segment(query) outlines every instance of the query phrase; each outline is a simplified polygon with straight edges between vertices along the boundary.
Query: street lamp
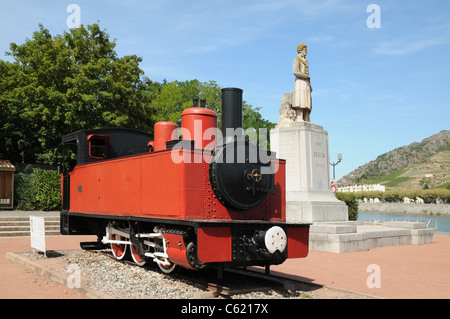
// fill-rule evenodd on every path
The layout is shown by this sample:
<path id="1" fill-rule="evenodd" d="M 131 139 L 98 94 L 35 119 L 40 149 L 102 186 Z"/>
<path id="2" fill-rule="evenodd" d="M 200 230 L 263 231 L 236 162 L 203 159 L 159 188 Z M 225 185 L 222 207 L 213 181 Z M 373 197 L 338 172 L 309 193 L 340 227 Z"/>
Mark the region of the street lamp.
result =
<path id="1" fill-rule="evenodd" d="M 341 154 L 339 154 L 337 155 L 338 161 L 334 163 L 331 163 L 329 164 L 333 166 L 333 180 L 335 180 L 335 166 L 341 162 L 343 158 L 343 155 Z"/>

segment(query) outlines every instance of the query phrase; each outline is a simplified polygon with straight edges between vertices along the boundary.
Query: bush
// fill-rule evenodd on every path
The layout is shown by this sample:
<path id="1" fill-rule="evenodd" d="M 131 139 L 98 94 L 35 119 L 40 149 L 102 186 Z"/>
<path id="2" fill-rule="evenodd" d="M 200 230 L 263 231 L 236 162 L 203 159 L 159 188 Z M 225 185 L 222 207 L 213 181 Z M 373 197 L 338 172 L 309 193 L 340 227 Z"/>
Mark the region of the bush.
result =
<path id="1" fill-rule="evenodd" d="M 46 170 L 35 168 L 32 173 L 27 175 L 20 172 L 16 178 L 15 196 L 17 204 L 17 209 L 24 210 L 42 210 L 46 211 L 51 210 L 58 210 L 61 206 L 61 201 L 60 178 L 59 174 L 55 171 Z"/>
<path id="2" fill-rule="evenodd" d="M 61 205 L 61 180 L 59 174 L 55 171 L 45 170 L 39 169 L 35 169 L 32 174 L 33 186 L 37 189 L 36 200 L 38 209 L 43 210 L 55 210 L 60 209 Z"/>
<path id="3" fill-rule="evenodd" d="M 356 221 L 358 217 L 358 201 L 356 200 L 355 193 L 346 193 L 338 192 L 336 193 L 335 194 L 337 199 L 341 201 L 345 202 L 348 208 L 348 214 L 349 220 L 354 221 Z"/>
<path id="4" fill-rule="evenodd" d="M 425 189 L 403 190 L 388 190 L 384 192 L 377 191 L 365 192 L 359 192 L 353 193 L 357 200 L 367 198 L 367 199 L 374 198 L 378 198 L 381 202 L 398 203 L 402 203 L 404 196 L 415 200 L 417 196 L 424 200 L 424 203 L 436 203 L 436 200 L 440 199 L 443 203 L 450 204 L 450 190 L 442 188 L 436 188 L 434 189 Z"/>
<path id="5" fill-rule="evenodd" d="M 353 193 L 355 197 L 356 201 L 357 200 L 361 199 L 362 200 L 365 198 L 370 199 L 370 198 L 374 199 L 377 198 L 381 200 L 384 196 L 384 192 L 380 191 L 360 191 L 362 192 L 357 192 Z"/>
<path id="6" fill-rule="evenodd" d="M 386 191 L 383 195 L 383 200 L 386 202 L 393 203 L 402 202 L 405 195 L 404 191 L 398 191 L 395 190 L 391 191 Z"/>
<path id="7" fill-rule="evenodd" d="M 32 186 L 32 182 L 30 174 L 19 173 L 15 175 L 14 188 L 14 199 L 16 208 L 20 210 L 33 210 L 37 209 L 35 205 L 36 189 Z"/>

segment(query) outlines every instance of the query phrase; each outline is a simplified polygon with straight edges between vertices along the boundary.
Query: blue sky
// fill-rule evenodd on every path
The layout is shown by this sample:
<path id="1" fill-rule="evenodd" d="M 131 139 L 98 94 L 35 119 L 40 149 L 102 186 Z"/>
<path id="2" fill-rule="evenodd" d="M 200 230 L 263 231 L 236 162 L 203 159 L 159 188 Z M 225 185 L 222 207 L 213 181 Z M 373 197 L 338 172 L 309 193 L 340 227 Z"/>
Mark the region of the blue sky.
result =
<path id="1" fill-rule="evenodd" d="M 85 25 L 99 22 L 112 39 L 117 39 L 116 50 L 119 56 L 135 54 L 144 58 L 141 67 L 149 78 L 155 81 L 214 80 L 222 87 L 241 87 L 244 91 L 244 99 L 250 104 L 260 107 L 263 117 L 274 122 L 278 120 L 281 95 L 293 90 L 292 60 L 296 57 L 296 48 L 299 43 L 307 43 L 314 103 L 310 122 L 324 127 L 329 135 L 330 161 L 336 161 L 337 153 L 342 153 L 344 159 L 336 168 L 337 179 L 390 150 L 425 138 L 450 127 L 450 1 L 443 0 L 415 1 L 398 0 L 382 1 L 317 0 L 237 1 L 233 0 L 213 1 L 150 0 L 66 1 L 0 1 L 0 59 L 9 60 L 4 54 L 11 42 L 22 43 L 36 31 L 40 22 L 54 35 L 69 30 L 66 21 L 72 12 L 65 12 L 69 4 L 78 4 L 80 11 L 81 23 Z M 377 4 L 380 10 L 380 28 L 368 28 L 367 19 L 374 12 L 366 12 L 369 4 Z"/>

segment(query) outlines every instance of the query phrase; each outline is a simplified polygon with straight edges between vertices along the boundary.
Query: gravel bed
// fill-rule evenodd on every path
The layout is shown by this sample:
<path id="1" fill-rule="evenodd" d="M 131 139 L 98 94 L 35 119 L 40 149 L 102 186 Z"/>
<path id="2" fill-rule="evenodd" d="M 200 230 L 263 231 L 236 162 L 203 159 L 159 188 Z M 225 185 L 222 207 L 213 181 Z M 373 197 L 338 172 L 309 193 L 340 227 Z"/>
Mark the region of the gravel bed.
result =
<path id="1" fill-rule="evenodd" d="M 203 283 L 199 282 L 200 277 L 207 278 L 207 282 L 218 283 L 215 271 L 192 271 L 181 269 L 173 275 L 168 275 L 161 273 L 155 263 L 150 263 L 144 267 L 139 267 L 135 265 L 115 260 L 104 254 L 81 250 L 47 251 L 47 257 L 38 252 L 30 252 L 18 253 L 55 271 L 68 275 L 67 270 L 70 265 L 77 264 L 80 268 L 82 285 L 116 298 L 124 298 L 131 299 L 138 298 L 169 299 L 212 298 L 211 292 L 206 291 Z M 326 298 L 365 298 L 361 295 L 303 284 L 297 282 L 288 289 L 281 289 L 267 288 L 269 284 L 263 280 L 226 272 L 224 272 L 224 277 L 221 284 L 234 291 L 245 289 L 251 292 L 233 294 L 229 296 L 218 296 L 218 298 L 243 299 L 297 299 L 311 298 L 315 299 Z M 110 254 L 107 249 L 103 253 Z"/>

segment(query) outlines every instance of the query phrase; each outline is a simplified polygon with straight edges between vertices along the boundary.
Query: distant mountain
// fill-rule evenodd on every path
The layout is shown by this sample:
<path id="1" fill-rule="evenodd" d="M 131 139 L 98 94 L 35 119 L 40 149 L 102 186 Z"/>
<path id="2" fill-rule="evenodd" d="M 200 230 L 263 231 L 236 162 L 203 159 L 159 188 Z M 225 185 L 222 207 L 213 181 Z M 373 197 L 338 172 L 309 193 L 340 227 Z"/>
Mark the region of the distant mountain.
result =
<path id="1" fill-rule="evenodd" d="M 374 184 L 379 183 L 385 185 L 387 189 L 405 189 L 428 188 L 440 187 L 447 188 L 450 184 L 450 131 L 444 130 L 419 142 L 415 142 L 405 146 L 397 148 L 387 153 L 380 155 L 373 161 L 359 167 L 339 180 L 337 185 L 344 186 L 359 184 Z"/>

